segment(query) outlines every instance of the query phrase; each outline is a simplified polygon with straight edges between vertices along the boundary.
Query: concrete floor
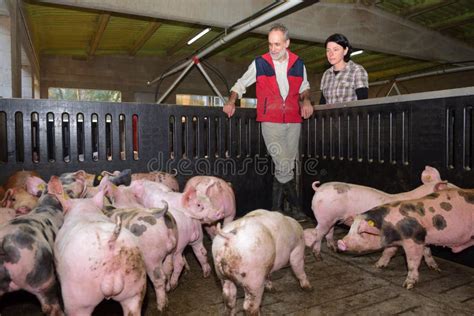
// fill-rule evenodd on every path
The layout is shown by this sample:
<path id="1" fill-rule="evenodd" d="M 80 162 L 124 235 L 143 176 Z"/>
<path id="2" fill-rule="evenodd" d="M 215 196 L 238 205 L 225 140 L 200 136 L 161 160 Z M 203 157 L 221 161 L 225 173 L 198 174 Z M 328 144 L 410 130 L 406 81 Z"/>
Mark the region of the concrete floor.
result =
<path id="1" fill-rule="evenodd" d="M 272 278 L 275 291 L 265 292 L 261 309 L 263 315 L 418 315 L 474 315 L 474 269 L 435 257 L 442 272 L 430 271 L 423 262 L 420 268 L 420 280 L 413 290 L 405 290 L 402 285 L 407 273 L 405 259 L 401 250 L 388 267 L 382 270 L 373 267 L 380 253 L 375 253 L 363 256 L 355 256 L 329 252 L 323 243 L 323 261 L 316 262 L 308 248 L 306 255 L 306 271 L 314 289 L 311 293 L 302 291 L 289 266 L 274 273 Z M 182 276 L 178 288 L 169 294 L 169 306 L 164 315 L 225 315 L 225 310 L 222 300 L 220 283 L 214 273 L 207 279 L 203 279 L 200 267 L 190 251 L 185 255 L 192 270 Z M 34 297 L 26 293 L 17 292 L 9 294 L 0 301 L 0 312 L 1 316 L 42 315 L 39 306 Z M 122 315 L 121 308 L 116 302 L 104 302 L 96 308 L 94 315 Z M 149 286 L 142 315 L 157 315 L 154 291 Z M 243 289 L 238 289 L 238 315 L 242 315 Z M 346 230 L 342 228 L 336 228 L 336 237 L 342 237 Z M 210 242 L 206 241 L 206 247 L 210 250 Z M 313 224 L 307 223 L 307 227 Z"/>

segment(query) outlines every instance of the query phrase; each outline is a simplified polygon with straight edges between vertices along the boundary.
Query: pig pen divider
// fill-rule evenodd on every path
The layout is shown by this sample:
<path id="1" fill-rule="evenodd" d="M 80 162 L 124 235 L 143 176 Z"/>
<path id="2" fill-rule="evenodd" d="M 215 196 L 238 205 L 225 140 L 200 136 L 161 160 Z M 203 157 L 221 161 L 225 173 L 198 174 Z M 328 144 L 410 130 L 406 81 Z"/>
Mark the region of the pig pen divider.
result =
<path id="1" fill-rule="evenodd" d="M 395 193 L 412 190 L 422 184 L 420 177 L 426 165 L 437 168 L 442 178 L 463 188 L 474 188 L 474 173 L 472 169 L 474 161 L 474 89 L 472 87 L 358 101 L 337 105 L 317 106 L 313 117 L 303 123 L 300 151 L 302 171 L 301 184 L 304 210 L 311 210 L 311 200 L 314 193 L 311 185 L 315 180 L 323 183 L 334 181 L 346 182 L 369 186 L 391 193 Z M 435 246 L 432 253 L 474 267 L 474 246 L 458 254 L 452 254 L 450 250 Z"/>
<path id="2" fill-rule="evenodd" d="M 88 102 L 18 99 L 0 99 L 0 183 L 4 182 L 11 173 L 17 170 L 36 170 L 46 181 L 51 175 L 80 170 L 95 173 L 131 168 L 133 172 L 163 171 L 176 173 L 181 187 L 191 176 L 204 174 L 218 176 L 231 183 L 236 195 L 238 217 L 254 209 L 271 207 L 272 164 L 261 135 L 260 124 L 255 121 L 255 110 L 242 108 L 229 120 L 219 107 L 185 106 L 129 103 Z M 340 181 L 366 185 L 392 193 L 410 190 L 421 184 L 420 175 L 425 165 L 436 167 L 443 178 L 461 187 L 474 188 L 473 166 L 474 160 L 474 87 L 351 102 L 346 104 L 317 106 L 314 116 L 303 123 L 300 147 L 299 186 L 305 213 L 311 214 L 312 182 Z M 435 250 L 434 254 L 453 257 L 459 262 L 474 266 L 474 249 L 468 249 L 454 256 L 447 250 Z"/>

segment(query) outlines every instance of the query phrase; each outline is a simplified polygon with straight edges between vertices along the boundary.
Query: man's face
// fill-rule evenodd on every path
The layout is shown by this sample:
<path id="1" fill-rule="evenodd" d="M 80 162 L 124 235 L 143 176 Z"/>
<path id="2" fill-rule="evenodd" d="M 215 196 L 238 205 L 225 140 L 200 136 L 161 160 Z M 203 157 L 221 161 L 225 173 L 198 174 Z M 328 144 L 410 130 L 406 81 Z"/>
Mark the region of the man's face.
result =
<path id="1" fill-rule="evenodd" d="M 286 55 L 286 49 L 288 48 L 289 44 L 289 39 L 285 39 L 284 33 L 278 30 L 274 30 L 269 33 L 268 37 L 269 49 L 270 54 L 273 60 L 280 61 L 285 59 Z"/>

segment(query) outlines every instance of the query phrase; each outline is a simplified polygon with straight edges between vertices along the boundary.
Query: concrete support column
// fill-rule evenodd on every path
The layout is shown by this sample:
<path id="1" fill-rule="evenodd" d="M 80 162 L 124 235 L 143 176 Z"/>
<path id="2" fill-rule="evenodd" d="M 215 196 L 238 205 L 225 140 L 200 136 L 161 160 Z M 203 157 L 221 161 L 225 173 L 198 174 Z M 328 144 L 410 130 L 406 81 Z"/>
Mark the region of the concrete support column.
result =
<path id="1" fill-rule="evenodd" d="M 21 68 L 21 74 L 22 90 L 21 95 L 22 93 L 22 98 L 33 98 L 33 79 L 31 66 L 27 65 L 23 65 Z"/>
<path id="2" fill-rule="evenodd" d="M 5 15 L 0 15 L 0 60 L 3 62 L 0 62 L 0 97 L 7 98 L 12 97 L 11 74 L 11 59 L 10 48 L 11 44 L 10 39 L 10 17 Z"/>
<path id="3" fill-rule="evenodd" d="M 19 0 L 9 0 L 10 8 L 10 22 L 11 26 L 10 30 L 11 52 L 11 75 L 12 93 L 12 97 L 17 98 L 22 98 L 22 87 L 21 52 L 21 43 L 20 24 L 21 18 L 20 9 L 20 5 Z"/>

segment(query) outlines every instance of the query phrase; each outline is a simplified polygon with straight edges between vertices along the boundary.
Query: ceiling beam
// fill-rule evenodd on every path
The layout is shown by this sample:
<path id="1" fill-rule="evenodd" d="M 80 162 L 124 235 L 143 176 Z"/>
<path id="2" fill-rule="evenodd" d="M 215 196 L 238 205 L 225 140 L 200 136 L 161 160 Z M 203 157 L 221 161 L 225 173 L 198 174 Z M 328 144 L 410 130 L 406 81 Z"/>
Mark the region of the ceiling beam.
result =
<path id="1" fill-rule="evenodd" d="M 430 25 L 430 27 L 439 30 L 439 31 L 459 26 L 469 23 L 473 21 L 474 21 L 474 12 L 468 12 L 468 13 L 461 15 L 445 20 Z"/>
<path id="2" fill-rule="evenodd" d="M 110 19 L 111 14 L 107 13 L 103 13 L 105 14 L 100 14 L 98 19 L 97 26 L 96 30 L 93 37 L 92 36 L 90 47 L 88 52 L 88 56 L 94 56 L 97 48 L 102 38 L 104 32 Z"/>
<path id="3" fill-rule="evenodd" d="M 412 5 L 407 8 L 400 11 L 400 15 L 406 18 L 407 19 L 411 19 L 419 15 L 427 13 L 441 8 L 452 4 L 458 2 L 458 0 L 448 1 L 444 0 L 440 0 L 437 2 L 431 2 L 429 1 L 423 2 L 417 5 Z"/>
<path id="4" fill-rule="evenodd" d="M 402 60 L 407 60 L 402 57 L 396 56 L 379 56 L 379 58 L 375 59 L 365 62 L 356 62 L 359 63 L 367 70 L 372 67 L 376 67 L 386 64 L 384 65 L 389 65 L 395 62 L 398 62 Z"/>
<path id="5" fill-rule="evenodd" d="M 189 32 L 188 32 L 177 41 L 176 44 L 166 51 L 167 56 L 172 56 L 178 51 L 182 48 L 186 46 L 187 42 L 195 35 L 197 34 L 195 29 L 193 29 Z M 201 31 L 200 29 L 199 33 Z"/>
<path id="6" fill-rule="evenodd" d="M 253 45 L 252 46 L 241 51 L 239 57 L 243 57 L 249 54 L 254 53 L 266 47 L 268 48 L 268 41 L 266 40 L 262 40 L 262 41 Z"/>
<path id="7" fill-rule="evenodd" d="M 396 68 L 388 69 L 376 72 L 369 73 L 369 80 L 372 81 L 384 79 L 394 79 L 399 76 L 403 74 L 411 73 L 427 69 L 432 68 L 438 65 L 437 63 L 424 62 L 422 63 L 418 63 Z"/>
<path id="8" fill-rule="evenodd" d="M 420 59 L 452 62 L 471 59 L 474 54 L 474 47 L 422 26 L 411 21 L 380 9 L 375 6 L 365 6 L 363 2 L 351 3 L 324 3 L 320 2 L 306 7 L 282 18 L 271 22 L 282 22 L 290 29 L 291 38 L 314 42 L 323 43 L 328 35 L 336 32 L 345 34 L 350 40 L 353 46 L 361 49 Z M 100 0 L 39 0 L 37 1 L 116 12 L 225 28 L 232 24 L 250 16 L 273 2 L 268 0 L 243 0 L 239 1 L 229 0 L 202 0 L 198 1 L 178 0 L 142 0 L 138 6 L 132 1 Z M 254 32 L 267 35 L 270 22 L 255 29 Z M 219 14 L 214 13 L 219 9 Z"/>
<path id="9" fill-rule="evenodd" d="M 149 23 L 148 24 L 146 28 L 145 28 L 141 34 L 140 34 L 130 50 L 129 53 L 130 56 L 135 56 L 136 54 L 151 37 L 160 27 L 161 23 L 154 21 Z"/>
<path id="10" fill-rule="evenodd" d="M 392 61 L 392 62 L 380 65 L 370 66 L 366 67 L 365 65 L 364 67 L 368 73 L 381 72 L 397 68 L 401 68 L 417 64 L 424 64 L 425 62 L 417 60 L 400 58 L 398 61 Z"/>

